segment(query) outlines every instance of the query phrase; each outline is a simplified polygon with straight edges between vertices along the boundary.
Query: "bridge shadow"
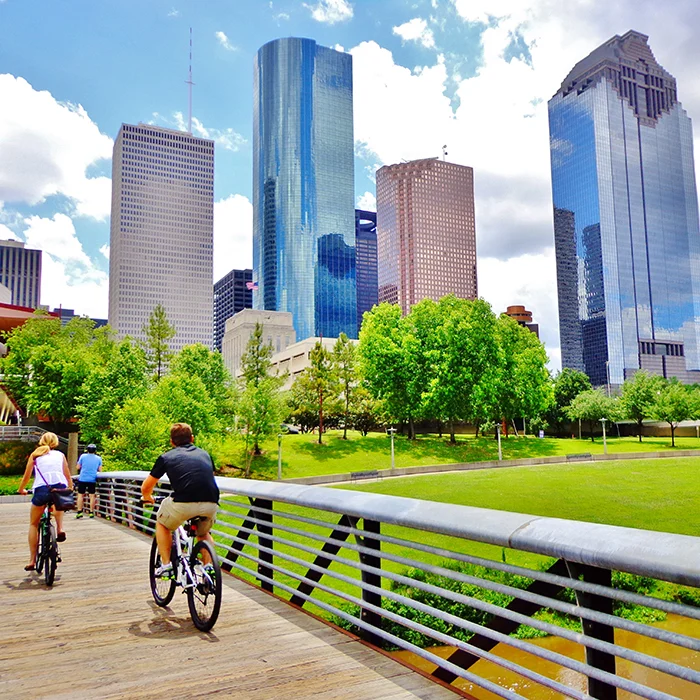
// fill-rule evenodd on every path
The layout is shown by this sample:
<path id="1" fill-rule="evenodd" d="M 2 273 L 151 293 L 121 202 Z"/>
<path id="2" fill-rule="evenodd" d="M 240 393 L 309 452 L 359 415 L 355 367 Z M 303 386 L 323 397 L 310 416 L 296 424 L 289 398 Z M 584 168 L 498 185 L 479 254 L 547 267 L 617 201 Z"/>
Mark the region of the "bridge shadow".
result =
<path id="1" fill-rule="evenodd" d="M 164 638 L 170 639 L 179 637 L 188 638 L 196 637 L 211 643 L 217 643 L 221 640 L 212 632 L 204 633 L 195 628 L 190 618 L 177 616 L 170 608 L 162 608 L 149 601 L 153 616 L 150 621 L 134 622 L 128 627 L 128 632 L 134 636 L 141 638 L 153 639 Z"/>

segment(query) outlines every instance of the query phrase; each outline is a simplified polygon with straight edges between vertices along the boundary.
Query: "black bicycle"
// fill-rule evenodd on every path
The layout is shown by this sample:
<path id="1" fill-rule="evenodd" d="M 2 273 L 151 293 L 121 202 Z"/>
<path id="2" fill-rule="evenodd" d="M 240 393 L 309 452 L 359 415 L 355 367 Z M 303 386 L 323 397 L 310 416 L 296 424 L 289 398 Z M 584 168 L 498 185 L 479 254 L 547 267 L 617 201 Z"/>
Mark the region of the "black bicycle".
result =
<path id="1" fill-rule="evenodd" d="M 36 571 L 40 576 L 43 570 L 46 585 L 51 587 L 54 581 L 57 565 L 61 560 L 57 542 L 55 527 L 51 517 L 51 510 L 53 507 L 51 501 L 45 505 L 38 529 L 39 531 L 37 555 L 35 567 Z"/>
<path id="2" fill-rule="evenodd" d="M 164 608 L 170 603 L 174 595 L 176 586 L 180 586 L 187 595 L 189 611 L 195 627 L 204 632 L 211 630 L 217 620 L 220 611 L 222 596 L 222 576 L 218 557 L 214 548 L 208 541 L 196 541 L 197 526 L 201 518 L 195 517 L 173 532 L 173 542 L 171 550 L 171 560 L 173 568 L 173 578 L 166 579 L 156 576 L 156 571 L 162 564 L 155 537 L 152 543 L 149 565 L 151 592 L 157 605 Z"/>

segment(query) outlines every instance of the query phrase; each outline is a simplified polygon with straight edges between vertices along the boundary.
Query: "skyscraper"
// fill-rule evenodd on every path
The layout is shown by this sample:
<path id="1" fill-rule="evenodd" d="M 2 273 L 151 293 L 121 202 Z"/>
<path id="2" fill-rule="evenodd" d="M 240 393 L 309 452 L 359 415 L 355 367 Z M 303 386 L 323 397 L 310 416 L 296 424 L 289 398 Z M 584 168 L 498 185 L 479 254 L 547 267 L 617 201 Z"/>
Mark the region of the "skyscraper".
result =
<path id="1" fill-rule="evenodd" d="M 356 281 L 357 293 L 357 314 L 358 332 L 361 325 L 364 312 L 371 310 L 378 302 L 377 253 L 377 242 L 376 227 L 377 217 L 376 212 L 360 210 L 355 210 Z"/>
<path id="2" fill-rule="evenodd" d="M 0 283 L 10 289 L 11 295 L 11 304 L 31 308 L 37 308 L 40 302 L 42 255 L 42 250 L 25 248 L 24 242 L 12 240 L 1 240 L 0 245 Z"/>
<path id="3" fill-rule="evenodd" d="M 199 343 L 211 348 L 213 340 L 213 262 L 213 203 L 214 141 L 195 137 L 188 133 L 142 124 L 136 126 L 123 124 L 114 146 L 112 173 L 112 201 L 110 243 L 109 322 L 120 336 L 142 337 L 142 328 L 157 304 L 161 304 L 177 333 L 169 345 L 173 351 L 188 344 Z"/>
<path id="4" fill-rule="evenodd" d="M 472 299 L 477 297 L 476 245 L 472 168 L 430 158 L 380 168 L 376 173 L 377 193 L 377 241 L 379 302 L 399 303 L 404 314 L 415 304 L 425 298 L 437 300 L 450 293 L 462 298 Z"/>
<path id="5" fill-rule="evenodd" d="M 549 103 L 553 195 L 561 341 L 563 366 L 586 371 L 594 385 L 620 384 L 640 368 L 689 382 L 699 380 L 692 370 L 700 370 L 700 237 L 691 122 L 678 100 L 676 81 L 656 60 L 643 34 L 631 30 L 606 42 L 575 66 Z"/>
<path id="6" fill-rule="evenodd" d="M 291 312 L 297 337 L 301 339 L 317 335 L 336 337 L 342 332 L 356 338 L 357 322 L 355 267 L 353 115 L 352 108 L 352 60 L 350 55 L 320 46 L 310 39 L 284 38 L 265 44 L 258 52 L 254 67 L 253 192 L 254 223 L 253 244 L 253 267 L 258 289 L 254 294 L 254 308 Z"/>
<path id="7" fill-rule="evenodd" d="M 221 351 L 222 347 L 222 340 L 224 335 L 226 320 L 245 308 L 252 308 L 252 269 L 237 270 L 233 269 L 214 284 L 214 348 Z"/>

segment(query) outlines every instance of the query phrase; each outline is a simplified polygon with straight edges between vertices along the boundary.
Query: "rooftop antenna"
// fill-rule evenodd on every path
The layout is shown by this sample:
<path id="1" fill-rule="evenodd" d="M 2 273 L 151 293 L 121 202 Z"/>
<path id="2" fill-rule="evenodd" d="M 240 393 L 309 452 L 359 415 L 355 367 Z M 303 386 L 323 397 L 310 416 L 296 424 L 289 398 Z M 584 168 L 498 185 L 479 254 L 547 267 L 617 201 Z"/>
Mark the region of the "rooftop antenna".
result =
<path id="1" fill-rule="evenodd" d="M 442 152 L 443 160 L 444 162 L 447 154 L 448 154 L 447 149 L 447 145 L 443 145 L 442 148 Z"/>
<path id="2" fill-rule="evenodd" d="M 192 87 L 194 84 L 192 80 L 192 29 L 190 26 L 189 32 L 190 36 L 189 41 L 189 67 L 188 80 L 184 82 L 188 85 L 188 133 L 192 134 Z"/>

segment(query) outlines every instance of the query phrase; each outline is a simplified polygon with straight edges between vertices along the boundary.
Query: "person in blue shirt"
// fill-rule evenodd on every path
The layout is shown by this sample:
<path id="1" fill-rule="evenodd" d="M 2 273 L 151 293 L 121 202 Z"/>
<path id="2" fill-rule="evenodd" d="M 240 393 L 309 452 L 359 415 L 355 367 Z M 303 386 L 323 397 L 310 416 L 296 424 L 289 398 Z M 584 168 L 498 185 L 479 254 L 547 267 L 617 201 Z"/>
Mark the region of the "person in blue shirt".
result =
<path id="1" fill-rule="evenodd" d="M 102 469 L 102 458 L 96 454 L 96 444 L 89 444 L 86 452 L 79 458 L 77 466 L 79 474 L 78 488 L 77 509 L 76 518 L 83 518 L 83 500 L 85 492 L 89 493 L 90 499 L 90 504 L 89 517 L 93 519 L 95 514 L 96 492 L 96 483 L 97 473 Z"/>

